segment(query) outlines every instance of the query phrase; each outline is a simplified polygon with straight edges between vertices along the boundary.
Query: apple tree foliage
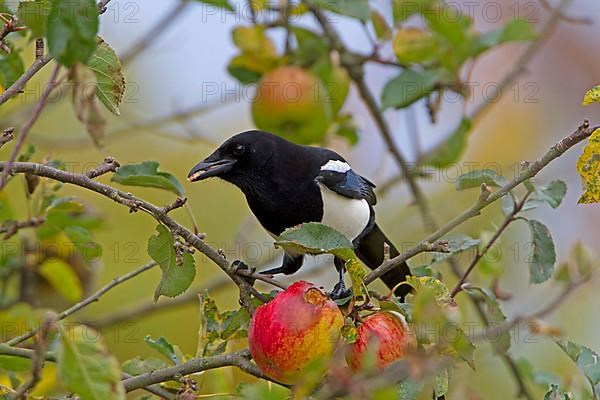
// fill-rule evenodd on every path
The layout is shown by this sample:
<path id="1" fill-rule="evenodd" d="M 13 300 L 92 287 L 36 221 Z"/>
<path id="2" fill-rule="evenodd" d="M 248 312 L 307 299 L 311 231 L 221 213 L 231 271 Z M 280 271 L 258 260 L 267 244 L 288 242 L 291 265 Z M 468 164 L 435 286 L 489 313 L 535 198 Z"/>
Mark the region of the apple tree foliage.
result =
<path id="1" fill-rule="evenodd" d="M 253 18 L 232 28 L 231 39 L 237 50 L 226 69 L 240 84 L 274 88 L 267 94 L 257 90 L 253 118 L 259 129 L 264 126 L 298 143 L 323 144 L 336 135 L 356 144 L 362 136 L 352 113 L 342 108 L 352 88 L 368 77 L 363 66 L 370 62 L 387 64 L 394 73 L 375 97 L 379 113 L 425 104 L 434 123 L 438 119 L 444 92 L 451 92 L 467 100 L 470 92 L 463 78 L 465 69 L 485 53 L 508 43 L 540 40 L 534 26 L 519 18 L 480 33 L 468 14 L 445 15 L 450 8 L 445 0 L 386 0 L 387 13 L 368 0 L 317 0 L 286 3 L 255 0 L 249 2 Z M 102 245 L 94 240 L 94 233 L 103 228 L 101 216 L 77 198 L 64 194 L 63 185 L 28 174 L 26 178 L 26 196 L 32 200 L 27 228 L 34 228 L 33 235 L 20 234 L 22 215 L 16 215 L 7 192 L 0 192 L 0 219 L 5 249 L 25 249 L 26 258 L 18 250 L 0 252 L 0 321 L 20 323 L 27 331 L 44 324 L 48 317 L 37 305 L 51 300 L 58 310 L 83 300 L 95 289 L 89 274 L 101 259 Z M 446 396 L 453 387 L 452 375 L 456 368 L 477 368 L 476 353 L 486 351 L 476 336 L 461 329 L 445 263 L 463 251 L 487 252 L 486 243 L 493 243 L 495 231 L 483 231 L 475 238 L 462 233 L 447 235 L 448 251 L 430 253 L 427 263 L 410 262 L 414 275 L 404 283 L 414 288 L 404 303 L 388 294 L 375 294 L 362 282 L 366 274 L 347 239 L 327 226 L 311 223 L 289 229 L 276 239 L 277 246 L 307 254 L 331 253 L 345 260 L 355 294 L 341 305 L 349 313 L 343 336 L 351 342 L 361 306 L 396 310 L 415 328 L 420 350 L 440 363 L 430 377 L 392 381 L 376 393 L 379 399 L 416 399 L 419 394 Z M 103 9 L 93 0 L 0 0 L 2 35 L 0 53 L 0 87 L 3 91 L 16 84 L 26 71 L 30 42 L 42 43 L 50 58 L 68 71 L 73 112 L 98 148 L 106 137 L 107 113 L 119 115 L 126 81 L 118 55 L 98 33 Z M 120 363 L 101 341 L 88 340 L 85 326 L 62 323 L 54 316 L 40 354 L 54 364 L 61 396 L 71 393 L 83 400 L 125 400 L 123 374 L 134 376 L 178 366 L 189 360 L 226 354 L 231 343 L 245 340 L 250 314 L 245 308 L 221 312 L 206 292 L 199 298 L 197 353 L 188 355 L 165 337 L 146 337 L 147 353 Z M 574 245 L 570 260 L 557 265 L 556 247 L 549 228 L 527 212 L 541 206 L 559 207 L 567 191 L 565 183 L 558 179 L 543 183 L 524 181 L 522 195 L 515 188 L 502 198 L 502 211 L 530 237 L 529 282 L 533 285 L 553 280 L 565 286 L 590 278 L 595 262 L 585 246 Z M 514 360 L 515 368 L 526 386 L 542 391 L 545 399 L 600 399 L 600 364 L 596 351 L 562 337 L 554 342 L 575 363 L 590 384 L 586 387 L 570 386 L 568 381 L 540 369 L 524 357 Z M 153 298 L 178 296 L 188 290 L 197 272 L 193 253 L 161 223 L 148 235 L 147 254 L 162 270 Z M 504 327 L 491 349 L 500 357 L 511 357 L 510 319 L 493 285 L 504 270 L 505 260 L 482 259 L 479 263 L 483 286 L 464 285 L 460 289 L 482 307 L 483 319 L 489 326 Z M 184 188 L 174 174 L 160 170 L 157 160 L 121 166 L 112 173 L 111 182 L 124 187 L 149 187 L 184 196 Z M 441 169 L 459 161 L 466 150 L 474 121 L 462 114 L 460 123 L 448 137 L 425 153 L 418 163 Z M 579 203 L 600 203 L 600 130 L 591 136 L 575 166 L 584 184 Z M 0 344 L 0 379 L 0 399 L 12 399 L 35 369 L 34 361 L 11 353 L 9 344 Z M 341 20 L 355 27 L 363 26 L 371 37 L 376 51 L 350 51 L 336 35 L 323 30 Z M 509 181 L 492 170 L 477 170 L 458 177 L 455 189 L 499 188 Z M 248 399 L 283 399 L 289 396 L 288 389 L 263 383 L 239 385 L 236 396 Z M 18 155 L 17 162 L 36 161 L 66 171 L 66 163 L 40 154 L 31 145 Z M 172 378 L 161 387 L 179 397 L 191 390 L 187 380 Z M 223 0 L 195 0 L 228 12 L 241 12 L 242 4 Z M 587 92 L 582 103 L 589 106 L 600 101 L 600 86 Z M 19 279 L 31 279 L 32 272 L 36 281 L 27 293 L 20 292 Z M 298 86 L 295 79 L 303 79 L 314 94 L 292 93 Z M 320 382 L 309 380 L 299 393 L 316 393 Z M 382 60 L 377 49 L 387 46 L 393 53 L 393 59 Z M 324 18 L 321 27 L 302 23 L 315 16 Z M 54 253 L 34 244 L 52 244 L 59 246 Z M 440 327 L 454 329 L 451 335 L 439 333 Z M 275 293 L 264 293 L 263 298 L 270 299 Z M 41 399 L 28 393 L 26 399 Z M 312 123 L 307 137 L 306 123 Z M 50 294 L 40 289 L 50 287 Z"/>

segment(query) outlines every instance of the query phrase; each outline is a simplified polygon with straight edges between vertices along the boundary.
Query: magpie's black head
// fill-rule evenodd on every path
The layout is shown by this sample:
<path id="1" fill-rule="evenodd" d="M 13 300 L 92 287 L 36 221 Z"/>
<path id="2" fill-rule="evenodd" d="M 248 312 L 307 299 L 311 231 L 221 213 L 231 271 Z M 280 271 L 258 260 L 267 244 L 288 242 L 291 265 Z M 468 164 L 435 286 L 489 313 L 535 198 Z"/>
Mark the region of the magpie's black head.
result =
<path id="1" fill-rule="evenodd" d="M 192 168 L 188 175 L 188 180 L 192 182 L 203 180 L 210 177 L 218 177 L 223 179 L 232 183 L 236 183 L 245 177 L 251 176 L 262 169 L 272 155 L 280 138 L 267 132 L 254 130 L 240 133 L 230 138 L 222 144 L 210 155 Z"/>

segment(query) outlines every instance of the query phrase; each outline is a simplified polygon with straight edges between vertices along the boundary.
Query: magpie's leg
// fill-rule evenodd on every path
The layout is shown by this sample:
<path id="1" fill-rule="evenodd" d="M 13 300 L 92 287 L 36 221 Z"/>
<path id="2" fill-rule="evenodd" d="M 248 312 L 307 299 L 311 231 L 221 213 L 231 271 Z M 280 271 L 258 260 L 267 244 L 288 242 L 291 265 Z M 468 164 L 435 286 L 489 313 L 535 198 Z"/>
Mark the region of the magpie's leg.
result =
<path id="1" fill-rule="evenodd" d="M 334 299 L 339 299 L 347 297 L 351 295 L 352 291 L 347 289 L 344 282 L 345 264 L 344 260 L 337 257 L 334 258 L 334 263 L 339 275 L 339 279 L 329 296 Z"/>
<path id="2" fill-rule="evenodd" d="M 235 268 L 236 272 L 241 270 L 245 270 L 251 272 L 249 273 L 254 273 L 257 269 L 253 267 L 251 268 L 241 260 L 236 260 L 232 262 L 232 267 Z M 255 282 L 254 278 L 247 277 L 245 276 L 240 276 L 244 279 L 252 286 L 253 286 Z"/>
<path id="3" fill-rule="evenodd" d="M 285 252 L 283 260 L 282 265 L 279 267 L 264 271 L 259 272 L 262 274 L 269 275 L 282 274 L 289 275 L 294 273 L 298 271 L 302 265 L 304 260 L 304 255 L 292 256 L 286 253 Z"/>

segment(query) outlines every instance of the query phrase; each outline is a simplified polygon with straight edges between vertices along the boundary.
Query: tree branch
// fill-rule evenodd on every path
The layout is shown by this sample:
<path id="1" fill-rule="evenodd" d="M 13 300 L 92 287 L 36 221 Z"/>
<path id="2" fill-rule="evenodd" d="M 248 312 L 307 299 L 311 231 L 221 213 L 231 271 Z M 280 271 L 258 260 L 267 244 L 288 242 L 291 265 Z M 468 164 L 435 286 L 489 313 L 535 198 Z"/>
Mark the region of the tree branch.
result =
<path id="1" fill-rule="evenodd" d="M 165 13 L 161 19 L 157 22 L 134 44 L 130 47 L 120 59 L 122 65 L 125 66 L 131 62 L 157 39 L 161 35 L 168 31 L 168 27 L 172 25 L 174 21 L 184 15 L 184 12 L 192 2 L 185 0 L 180 0 L 173 8 Z"/>
<path id="2" fill-rule="evenodd" d="M 0 168 L 5 173 L 29 173 L 82 187 L 100 194 L 128 207 L 133 211 L 142 210 L 167 227 L 174 236 L 180 236 L 189 244 L 197 250 L 204 254 L 225 272 L 238 286 L 241 300 L 244 306 L 250 313 L 254 312 L 255 307 L 250 300 L 252 294 L 257 295 L 256 290 L 242 277 L 237 275 L 235 269 L 231 267 L 228 261 L 215 249 L 210 246 L 191 231 L 178 223 L 166 213 L 163 208 L 107 185 L 93 180 L 85 175 L 66 172 L 50 166 L 37 163 L 23 162 L 16 162 L 11 165 L 5 162 L 0 162 Z"/>
<path id="3" fill-rule="evenodd" d="M 384 140 L 387 146 L 400 168 L 403 176 L 406 180 L 413 195 L 415 202 L 419 208 L 425 224 L 430 229 L 434 229 L 435 225 L 429 205 L 405 157 L 400 151 L 395 144 L 391 130 L 380 109 L 375 98 L 368 87 L 364 79 L 364 74 L 362 66 L 362 59 L 358 58 L 353 52 L 348 51 L 336 31 L 332 28 L 327 20 L 327 16 L 323 14 L 322 9 L 309 0 L 303 0 L 322 28 L 324 33 L 328 38 L 333 49 L 339 53 L 342 66 L 346 69 L 350 77 L 356 86 L 372 117 L 377 125 Z"/>
<path id="4" fill-rule="evenodd" d="M 31 129 L 41 114 L 42 111 L 45 106 L 50 95 L 60 82 L 60 80 L 57 80 L 58 73 L 60 69 L 60 65 L 57 64 L 54 69 L 48 82 L 42 93 L 42 94 L 33 111 L 31 116 L 20 131 L 16 142 L 8 161 L 9 165 L 15 161 L 26 138 Z M 8 169 L 4 169 L 0 178 L 0 189 L 1 191 L 6 183 Z"/>
<path id="5" fill-rule="evenodd" d="M 501 188 L 496 191 L 491 193 L 487 198 L 479 198 L 475 204 L 454 218 L 421 241 L 421 243 L 404 253 L 384 263 L 365 277 L 365 283 L 369 283 L 396 267 L 414 255 L 419 253 L 424 245 L 434 242 L 466 221 L 480 214 L 481 210 L 506 195 L 518 185 L 538 174 L 549 163 L 563 154 L 572 147 L 578 143 L 590 137 L 592 133 L 600 127 L 591 127 L 587 119 L 577 130 L 554 145 L 538 160 L 529 164 L 518 176 Z"/>
<path id="6" fill-rule="evenodd" d="M 0 344 L 0 355 L 5 355 L 23 358 L 33 359 L 35 357 L 34 350 L 24 348 L 12 347 L 5 344 Z M 167 400 L 177 400 L 173 394 L 157 385 L 149 385 L 142 388 L 141 389 Z M 44 356 L 45 361 L 53 362 L 57 361 L 54 353 L 50 352 L 46 352 Z M 128 379 L 133 376 L 122 372 L 122 379 Z"/>
<path id="7" fill-rule="evenodd" d="M 126 379 L 123 382 L 126 391 L 129 392 L 150 385 L 177 379 L 177 378 L 191 374 L 213 369 L 230 366 L 234 366 L 243 371 L 258 378 L 270 381 L 288 387 L 276 381 L 275 381 L 261 372 L 259 368 L 254 364 L 250 362 L 250 354 L 247 349 L 238 352 L 203 358 L 194 358 L 184 363 L 171 367 L 147 373 Z"/>
<path id="8" fill-rule="evenodd" d="M 156 266 L 156 262 L 150 262 L 125 275 L 114 279 L 109 283 L 90 296 L 62 312 L 58 315 L 56 320 L 59 321 L 64 319 L 92 303 L 98 301 L 101 296 L 113 288 L 134 277 Z M 40 329 L 34 329 L 7 342 L 8 346 L 13 346 L 22 342 L 34 336 Z"/>
<path id="9" fill-rule="evenodd" d="M 517 205 L 516 203 L 510 214 L 506 217 L 501 225 L 481 251 L 478 252 L 456 284 L 451 293 L 451 297 L 455 297 L 463 288 L 463 285 L 468 277 L 483 257 L 491 248 L 510 224 L 516 220 L 516 216 L 523 208 L 530 194 L 529 191 Z"/>

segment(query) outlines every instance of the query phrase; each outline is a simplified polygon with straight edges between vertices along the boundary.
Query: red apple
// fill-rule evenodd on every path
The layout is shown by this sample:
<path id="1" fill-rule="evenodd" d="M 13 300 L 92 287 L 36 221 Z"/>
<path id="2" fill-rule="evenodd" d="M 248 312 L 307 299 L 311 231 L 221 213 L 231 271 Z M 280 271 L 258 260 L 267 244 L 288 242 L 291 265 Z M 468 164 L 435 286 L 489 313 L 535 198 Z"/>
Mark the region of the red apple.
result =
<path id="1" fill-rule="evenodd" d="M 361 369 L 366 358 L 371 354 L 376 355 L 377 367 L 381 369 L 394 362 L 402 358 L 411 350 L 416 346 L 416 341 L 403 316 L 399 313 L 387 311 L 382 311 L 369 316 L 358 326 L 357 341 L 350 346 L 347 356 L 347 360 L 351 368 L 355 370 Z"/>
<path id="2" fill-rule="evenodd" d="M 249 346 L 253 359 L 264 373 L 283 383 L 296 383 L 309 366 L 320 360 L 327 360 L 336 348 L 344 322 L 344 318 L 335 302 L 329 299 L 324 292 L 313 284 L 304 281 L 300 281 L 293 284 L 285 291 L 278 293 L 272 301 L 259 307 L 253 315 L 248 331 Z"/>

